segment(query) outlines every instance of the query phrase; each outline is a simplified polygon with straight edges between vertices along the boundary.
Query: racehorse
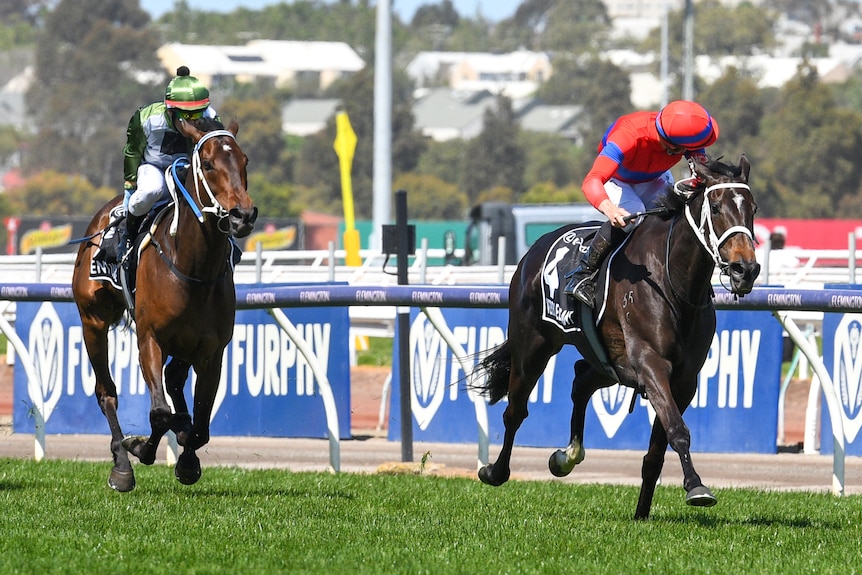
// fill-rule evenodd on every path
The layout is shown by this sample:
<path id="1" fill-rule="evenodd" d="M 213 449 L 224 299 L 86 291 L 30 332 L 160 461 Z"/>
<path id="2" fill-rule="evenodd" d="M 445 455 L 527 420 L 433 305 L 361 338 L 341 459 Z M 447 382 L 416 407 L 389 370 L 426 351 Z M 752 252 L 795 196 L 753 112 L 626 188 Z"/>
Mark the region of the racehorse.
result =
<path id="1" fill-rule="evenodd" d="M 634 519 L 647 519 L 668 444 L 680 456 L 688 505 L 709 507 L 718 502 L 696 472 L 690 456 L 690 433 L 681 416 L 695 395 L 698 373 L 706 358 L 716 329 L 711 280 L 716 265 L 729 280 L 728 290 L 740 297 L 750 292 L 760 271 L 753 242 L 753 222 L 756 206 L 747 182 L 751 165 L 743 154 L 737 167 L 715 160 L 691 165 L 693 176 L 676 184 L 659 202 L 656 215 L 646 215 L 612 256 L 609 266 L 598 279 L 597 292 L 604 290 L 603 309 L 596 317 L 580 302 L 587 321 L 594 321 L 610 371 L 597 361 L 577 360 L 571 394 L 573 405 L 570 442 L 564 450 L 557 450 L 549 459 L 549 469 L 557 477 L 567 476 L 584 458 L 584 421 L 588 401 L 595 391 L 618 382 L 645 394 L 657 414 L 642 467 L 642 483 Z M 497 487 L 509 479 L 511 454 L 516 432 L 528 414 L 527 400 L 549 360 L 566 344 L 575 344 L 585 357 L 596 358 L 582 340 L 541 319 L 547 296 L 542 287 L 547 270 L 546 255 L 562 236 L 578 229 L 571 224 L 541 237 L 522 258 L 510 282 L 508 340 L 485 354 L 474 373 L 487 376 L 473 382 L 494 404 L 508 394 L 509 403 L 503 414 L 505 429 L 503 445 L 497 461 L 479 469 L 480 480 Z"/>
<path id="2" fill-rule="evenodd" d="M 200 119 L 193 122 L 178 120 L 176 129 L 194 145 L 184 186 L 180 177 L 174 176 L 186 199 L 179 199 L 151 226 L 139 249 L 134 310 L 128 313 L 122 292 L 105 281 L 90 280 L 91 260 L 98 246 L 90 240 L 80 245 L 71 284 L 81 320 L 86 348 L 95 376 L 95 397 L 110 427 L 113 464 L 107 484 L 123 493 L 136 487 L 129 452 L 148 465 L 154 462 L 159 441 L 169 429 L 176 433 L 177 443 L 184 448 L 175 466 L 175 477 L 184 484 L 193 484 L 202 476 L 196 451 L 209 441 L 210 416 L 219 384 L 223 352 L 233 333 L 236 300 L 231 257 L 232 247 L 230 236 L 241 239 L 251 232 L 258 213 L 247 191 L 247 158 L 237 142 L 238 124 L 234 119 L 226 130 L 216 120 Z M 124 437 L 117 415 L 118 404 L 117 389 L 109 369 L 108 330 L 119 322 L 125 313 L 134 314 L 141 368 L 151 397 L 150 437 Z M 110 212 L 122 199 L 121 195 L 107 204 L 93 218 L 86 233 L 96 236 L 109 225 Z M 191 416 L 182 391 L 191 366 L 197 375 Z M 165 399 L 165 387 L 173 403 L 175 414 Z"/>

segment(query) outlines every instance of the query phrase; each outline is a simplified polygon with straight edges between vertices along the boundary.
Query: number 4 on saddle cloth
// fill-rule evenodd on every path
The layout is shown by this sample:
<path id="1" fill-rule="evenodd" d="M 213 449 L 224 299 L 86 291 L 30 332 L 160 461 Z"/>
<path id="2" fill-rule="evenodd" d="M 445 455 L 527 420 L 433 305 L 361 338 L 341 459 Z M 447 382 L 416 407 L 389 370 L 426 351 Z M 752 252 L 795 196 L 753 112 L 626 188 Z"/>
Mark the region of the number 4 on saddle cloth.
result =
<path id="1" fill-rule="evenodd" d="M 607 282 L 607 271 L 614 254 L 620 246 L 616 247 L 602 264 L 596 278 L 596 299 L 595 309 L 562 292 L 568 274 L 576 268 L 586 253 L 593 238 L 601 226 L 602 222 L 588 222 L 581 224 L 571 224 L 548 233 L 557 236 L 546 253 L 542 269 L 542 287 L 543 299 L 542 320 L 555 326 L 565 334 L 566 340 L 577 348 L 586 361 L 616 382 L 620 380 L 609 362 L 606 351 L 596 328 L 602 314 Z M 623 243 L 629 240 L 627 235 Z"/>

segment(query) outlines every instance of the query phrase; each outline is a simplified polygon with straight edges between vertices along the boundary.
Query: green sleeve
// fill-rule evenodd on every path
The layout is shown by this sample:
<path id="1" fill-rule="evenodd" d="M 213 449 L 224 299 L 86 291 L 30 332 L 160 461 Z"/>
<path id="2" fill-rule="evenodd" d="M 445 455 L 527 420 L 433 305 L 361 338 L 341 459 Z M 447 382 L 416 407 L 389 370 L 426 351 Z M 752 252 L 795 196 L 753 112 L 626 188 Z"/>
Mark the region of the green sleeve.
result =
<path id="1" fill-rule="evenodd" d="M 126 143 L 124 147 L 124 178 L 128 188 L 128 183 L 136 184 L 138 168 L 143 161 L 144 152 L 146 148 L 146 137 L 143 131 L 141 119 L 141 110 L 139 109 L 132 116 L 128 124 L 126 138 Z"/>

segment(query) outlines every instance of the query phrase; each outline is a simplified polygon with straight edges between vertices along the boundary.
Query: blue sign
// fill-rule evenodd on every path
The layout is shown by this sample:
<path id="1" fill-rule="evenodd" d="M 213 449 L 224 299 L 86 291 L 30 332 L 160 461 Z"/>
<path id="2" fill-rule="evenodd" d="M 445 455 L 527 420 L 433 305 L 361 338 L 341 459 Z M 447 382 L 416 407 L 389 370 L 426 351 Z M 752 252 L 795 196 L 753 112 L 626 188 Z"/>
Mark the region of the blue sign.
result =
<path id="1" fill-rule="evenodd" d="M 717 312 L 718 324 L 709 354 L 699 377 L 697 394 L 683 416 L 692 433 L 692 451 L 776 453 L 777 412 L 782 352 L 782 327 L 768 312 L 734 312 Z M 478 435 L 474 400 L 487 401 L 471 390 L 463 367 L 425 315 L 414 308 L 411 312 L 410 350 L 414 440 L 420 441 L 453 442 L 476 442 Z M 574 363 L 582 357 L 573 346 L 564 346 L 563 350 L 551 360 L 532 393 L 528 407 L 530 414 L 517 433 L 516 445 L 563 448 L 568 442 L 572 405 L 570 397 Z M 648 444 L 654 413 L 646 400 L 636 396 L 633 413 L 628 412 L 635 393 L 633 389 L 614 386 L 595 393 L 588 407 L 585 428 L 585 445 L 589 448 L 616 449 L 645 449 Z M 507 310 L 443 309 L 443 316 L 471 366 L 476 360 L 476 354 L 504 342 L 508 315 Z M 401 440 L 400 412 L 399 357 L 394 352 L 389 440 Z M 489 440 L 501 444 L 504 432 L 502 415 L 506 399 L 488 408 Z"/>
<path id="2" fill-rule="evenodd" d="M 842 419 L 841 427 L 844 435 L 845 451 L 846 455 L 862 455 L 862 435 L 859 430 L 862 426 L 862 314 L 844 314 L 824 313 L 822 336 L 823 362 L 832 380 L 840 407 Z M 834 449 L 831 417 L 824 399 L 822 405 L 821 432 L 821 453 L 833 453 Z"/>
<path id="3" fill-rule="evenodd" d="M 295 344 L 264 310 L 237 311 L 233 337 L 226 349 L 222 366 L 221 381 L 210 426 L 212 435 L 328 438 L 325 412 L 317 381 L 308 362 Z M 22 360 L 15 364 L 13 424 L 16 433 L 34 433 L 33 410 L 41 405 L 47 433 L 110 433 L 94 396 L 95 380 L 83 341 L 81 323 L 74 303 L 18 302 L 15 329 L 34 359 L 37 381 L 28 381 Z M 312 349 L 326 373 L 335 398 L 341 438 L 350 438 L 350 374 L 348 353 L 349 320 L 347 307 L 288 309 L 285 313 Z M 149 434 L 149 393 L 139 367 L 137 341 L 133 331 L 121 325 L 109 331 L 110 368 L 118 389 L 120 422 L 125 434 Z M 190 406 L 194 377 L 190 375 L 191 383 L 186 385 L 186 396 Z"/>

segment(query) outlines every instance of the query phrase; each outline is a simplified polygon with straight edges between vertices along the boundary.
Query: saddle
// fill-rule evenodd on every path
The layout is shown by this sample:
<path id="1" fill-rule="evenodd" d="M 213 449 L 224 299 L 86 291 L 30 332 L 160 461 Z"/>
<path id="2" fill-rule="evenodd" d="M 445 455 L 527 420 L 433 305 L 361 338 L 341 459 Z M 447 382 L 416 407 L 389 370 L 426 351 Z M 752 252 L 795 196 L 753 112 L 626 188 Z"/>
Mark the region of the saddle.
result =
<path id="1" fill-rule="evenodd" d="M 91 260 L 90 279 L 96 281 L 108 281 L 115 289 L 125 292 L 134 292 L 128 286 L 134 286 L 134 279 L 141 247 L 149 236 L 152 226 L 159 221 L 170 206 L 170 203 L 162 203 L 149 212 L 141 222 L 138 233 L 132 242 L 132 246 L 126 254 L 122 253 L 124 246 L 120 245 L 125 232 L 126 218 L 121 206 L 117 206 L 111 210 L 109 225 L 99 233 L 100 239 L 98 247 Z M 133 293 L 127 295 L 127 303 L 131 303 L 133 308 Z"/>
<path id="2" fill-rule="evenodd" d="M 622 246 L 618 246 L 602 264 L 596 279 L 596 296 L 595 309 L 563 293 L 562 287 L 565 276 L 576 268 L 586 252 L 593 237 L 601 226 L 601 221 L 569 226 L 551 245 L 545 256 L 541 283 L 544 305 L 542 311 L 542 320 L 555 326 L 565 334 L 567 342 L 575 346 L 588 363 L 619 384 L 620 379 L 610 364 L 605 347 L 598 332 L 597 325 L 601 319 L 607 290 L 608 275 L 607 271 L 615 253 Z"/>

